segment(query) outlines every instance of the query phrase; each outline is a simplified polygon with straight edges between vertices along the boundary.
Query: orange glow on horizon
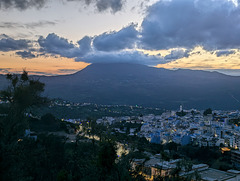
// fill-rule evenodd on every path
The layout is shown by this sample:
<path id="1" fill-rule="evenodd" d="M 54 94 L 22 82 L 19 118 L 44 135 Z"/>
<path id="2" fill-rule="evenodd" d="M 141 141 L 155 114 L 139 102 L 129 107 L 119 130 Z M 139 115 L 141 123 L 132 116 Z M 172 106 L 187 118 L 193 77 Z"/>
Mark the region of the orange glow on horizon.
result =
<path id="1" fill-rule="evenodd" d="M 5 74 L 9 72 L 14 73 L 18 73 L 25 69 L 31 74 L 40 75 L 59 75 L 72 74 L 76 72 L 81 70 L 91 64 L 82 62 L 77 62 L 72 58 L 66 58 L 58 56 L 46 56 L 48 57 L 40 56 L 35 58 L 29 59 L 23 59 L 15 54 L 14 50 L 13 52 L 2 52 L 0 55 L 0 74 Z M 156 68 L 177 69 L 185 69 L 206 70 L 229 69 L 240 69 L 240 51 L 236 50 L 234 51 L 237 53 L 226 56 L 217 57 L 214 51 L 210 52 L 205 50 L 201 47 L 197 47 L 190 53 L 189 57 L 185 57 L 177 60 L 172 60 L 163 64 L 159 64 L 155 66 Z M 170 54 L 171 50 L 149 51 L 139 49 L 137 50 L 150 55 L 158 55 L 165 56 Z"/>
<path id="2" fill-rule="evenodd" d="M 156 66 L 157 68 L 176 69 L 180 68 L 183 69 L 188 69 L 205 70 L 226 69 L 240 69 L 240 60 L 239 62 L 240 56 L 240 52 L 236 51 L 236 53 L 228 56 L 223 56 L 217 57 L 215 53 L 204 50 L 202 47 L 196 47 L 191 53 L 189 57 L 179 58 L 181 59 L 171 61 L 167 63 L 163 64 L 159 64 Z"/>
<path id="3" fill-rule="evenodd" d="M 30 59 L 23 59 L 20 57 L 16 56 L 14 52 L 10 52 L 12 53 L 5 53 L 0 55 L 0 63 L 1 67 L 0 74 L 4 74 L 8 72 L 15 73 L 21 72 L 24 68 L 25 69 L 30 73 L 28 74 L 43 75 L 58 75 L 71 74 L 81 70 L 90 64 L 82 62 L 75 62 L 74 59 L 65 58 L 61 57 L 53 57 L 51 56 L 47 57 L 43 57 L 41 56 L 36 58 Z"/>

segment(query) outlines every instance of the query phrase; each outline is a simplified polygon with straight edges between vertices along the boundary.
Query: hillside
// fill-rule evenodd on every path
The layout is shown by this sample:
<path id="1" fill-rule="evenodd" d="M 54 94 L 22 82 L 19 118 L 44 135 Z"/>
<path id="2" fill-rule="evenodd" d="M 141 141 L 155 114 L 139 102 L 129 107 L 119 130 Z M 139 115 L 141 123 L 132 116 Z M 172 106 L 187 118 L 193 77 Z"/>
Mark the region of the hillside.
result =
<path id="1" fill-rule="evenodd" d="M 195 108 L 204 109 L 210 107 L 216 109 L 238 109 L 240 106 L 239 99 L 240 101 L 240 77 L 235 77 L 229 76 L 215 72 L 200 71 L 194 70 L 174 70 L 161 69 L 135 64 L 126 64 L 121 63 L 117 64 L 93 64 L 74 74 L 70 75 L 47 77 L 40 77 L 40 80 L 46 84 L 45 95 L 56 98 L 60 98 L 76 102 L 88 102 L 100 104 L 120 104 L 152 106 L 169 109 L 176 108 L 181 104 L 186 108 Z"/>

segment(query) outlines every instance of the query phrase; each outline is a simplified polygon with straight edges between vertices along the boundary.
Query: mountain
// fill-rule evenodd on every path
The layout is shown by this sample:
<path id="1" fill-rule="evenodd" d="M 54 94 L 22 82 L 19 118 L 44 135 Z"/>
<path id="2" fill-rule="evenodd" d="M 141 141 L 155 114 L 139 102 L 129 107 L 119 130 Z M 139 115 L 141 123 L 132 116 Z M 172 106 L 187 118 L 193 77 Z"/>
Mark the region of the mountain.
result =
<path id="1" fill-rule="evenodd" d="M 60 98 L 76 102 L 88 102 L 100 104 L 112 104 L 153 106 L 170 109 L 177 109 L 181 103 L 186 108 L 192 108 L 205 109 L 209 107 L 216 109 L 238 109 L 240 105 L 240 77 L 234 77 L 215 72 L 211 72 L 195 70 L 186 70 L 182 69 L 178 70 L 171 70 L 149 67 L 144 65 L 120 63 L 116 64 L 105 64 L 92 64 L 77 73 L 70 75 L 57 76 L 47 77 L 41 76 L 39 80 L 46 84 L 45 95 L 56 98 Z"/>

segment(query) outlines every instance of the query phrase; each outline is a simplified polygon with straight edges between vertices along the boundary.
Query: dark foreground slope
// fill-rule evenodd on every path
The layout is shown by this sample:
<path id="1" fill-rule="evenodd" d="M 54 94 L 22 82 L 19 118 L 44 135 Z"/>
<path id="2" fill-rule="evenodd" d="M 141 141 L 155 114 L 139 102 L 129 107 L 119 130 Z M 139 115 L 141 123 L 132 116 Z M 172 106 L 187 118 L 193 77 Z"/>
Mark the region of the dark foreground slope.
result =
<path id="1" fill-rule="evenodd" d="M 89 102 L 101 104 L 123 104 L 134 105 L 155 106 L 163 108 L 177 108 L 181 103 L 187 108 L 197 108 L 204 109 L 210 107 L 216 109 L 238 109 L 240 105 L 240 77 L 234 77 L 221 74 L 216 72 L 212 72 L 188 70 L 177 70 L 175 71 L 144 66 L 145 65 L 127 64 L 122 64 L 93 64 L 78 72 L 72 75 L 49 77 L 40 77 L 40 80 L 46 83 L 46 87 L 45 94 L 50 97 L 61 98 L 72 101 L 79 102 Z"/>

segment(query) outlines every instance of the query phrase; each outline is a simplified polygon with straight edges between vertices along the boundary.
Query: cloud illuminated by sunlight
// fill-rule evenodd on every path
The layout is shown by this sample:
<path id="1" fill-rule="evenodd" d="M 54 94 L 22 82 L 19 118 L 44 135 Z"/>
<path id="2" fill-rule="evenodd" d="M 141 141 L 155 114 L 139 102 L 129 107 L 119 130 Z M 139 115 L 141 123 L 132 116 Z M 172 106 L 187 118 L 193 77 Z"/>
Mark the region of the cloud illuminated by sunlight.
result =
<path id="1" fill-rule="evenodd" d="M 230 55 L 217 57 L 216 53 L 215 51 L 209 52 L 211 51 L 202 50 L 204 49 L 200 47 L 196 47 L 190 54 L 190 55 L 187 59 L 186 57 L 164 64 L 159 64 L 155 67 L 161 68 L 174 69 L 180 68 L 187 69 L 197 69 L 202 70 L 206 69 L 210 70 L 221 69 L 240 69 L 240 60 L 239 62 L 240 53 L 236 50 L 235 49 L 236 53 Z"/>

